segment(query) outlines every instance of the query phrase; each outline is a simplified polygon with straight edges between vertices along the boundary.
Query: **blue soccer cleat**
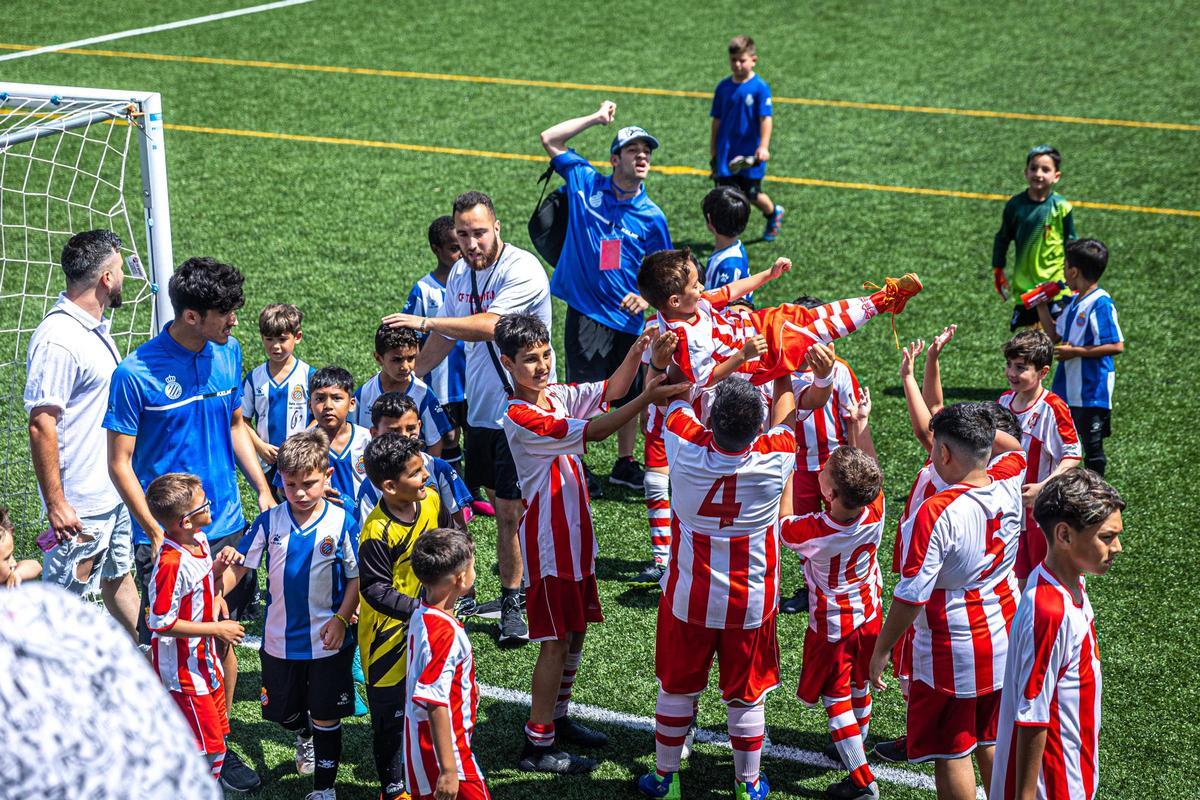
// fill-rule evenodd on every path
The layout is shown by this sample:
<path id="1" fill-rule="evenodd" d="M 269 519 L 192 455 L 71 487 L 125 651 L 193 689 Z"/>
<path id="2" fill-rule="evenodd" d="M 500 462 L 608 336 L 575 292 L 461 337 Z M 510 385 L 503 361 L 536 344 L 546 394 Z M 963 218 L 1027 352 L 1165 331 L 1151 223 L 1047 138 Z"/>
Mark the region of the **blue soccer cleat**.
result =
<path id="1" fill-rule="evenodd" d="M 680 783 L 678 773 L 671 773 L 661 778 L 655 770 L 642 776 L 637 782 L 637 787 L 644 796 L 661 800 L 680 800 L 681 796 L 680 789 Z"/>
<path id="2" fill-rule="evenodd" d="M 763 241 L 769 242 L 773 241 L 777 238 L 785 211 L 782 205 L 776 204 L 775 208 L 772 214 L 768 217 L 762 238 Z"/>
<path id="3" fill-rule="evenodd" d="M 735 781 L 735 792 L 734 796 L 735 800 L 763 800 L 768 797 L 770 788 L 765 773 L 760 773 L 758 779 L 753 784 L 739 781 Z"/>

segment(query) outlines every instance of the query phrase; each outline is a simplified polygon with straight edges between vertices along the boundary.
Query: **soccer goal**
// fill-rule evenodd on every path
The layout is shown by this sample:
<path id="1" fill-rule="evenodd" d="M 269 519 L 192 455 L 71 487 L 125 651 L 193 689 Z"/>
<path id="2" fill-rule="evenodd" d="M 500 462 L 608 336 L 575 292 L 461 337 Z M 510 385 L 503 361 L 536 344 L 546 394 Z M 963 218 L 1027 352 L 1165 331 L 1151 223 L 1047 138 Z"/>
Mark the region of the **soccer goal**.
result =
<path id="1" fill-rule="evenodd" d="M 124 355 L 160 329 L 172 316 L 166 288 L 173 266 L 160 94 L 154 93 L 0 82 L 0 504 L 8 505 L 18 529 L 18 549 L 29 557 L 30 535 L 43 528 L 42 512 L 30 456 L 27 422 L 22 400 L 26 373 L 26 352 L 31 334 L 66 285 L 58 262 L 63 246 L 74 233 L 103 227 L 113 231 L 123 240 L 126 271 L 122 305 L 112 313 L 112 334 Z"/>

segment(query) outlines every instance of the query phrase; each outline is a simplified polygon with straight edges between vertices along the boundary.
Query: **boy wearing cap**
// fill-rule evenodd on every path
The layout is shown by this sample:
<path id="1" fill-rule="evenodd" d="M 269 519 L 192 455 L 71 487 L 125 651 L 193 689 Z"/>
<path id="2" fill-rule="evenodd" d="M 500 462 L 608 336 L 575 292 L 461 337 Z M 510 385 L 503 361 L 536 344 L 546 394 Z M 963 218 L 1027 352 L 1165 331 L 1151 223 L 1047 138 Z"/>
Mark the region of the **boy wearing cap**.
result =
<path id="1" fill-rule="evenodd" d="M 569 207 L 569 221 L 563 248 L 550 283 L 551 294 L 565 301 L 568 307 L 564 334 L 568 383 L 603 381 L 615 371 L 641 332 L 646 305 L 637 288 L 637 271 L 645 255 L 673 247 L 664 213 L 647 195 L 643 184 L 659 141 L 638 125 L 620 128 L 610 145 L 611 176 L 604 176 L 566 143 L 592 126 L 610 124 L 615 117 L 616 104 L 605 100 L 594 113 L 558 123 L 541 133 L 541 142 L 555 171 L 565 180 Z M 641 491 L 645 472 L 632 458 L 638 425 L 636 419 L 618 432 L 618 455 L 609 482 Z M 615 405 L 620 407 L 641 391 L 640 378 Z"/>

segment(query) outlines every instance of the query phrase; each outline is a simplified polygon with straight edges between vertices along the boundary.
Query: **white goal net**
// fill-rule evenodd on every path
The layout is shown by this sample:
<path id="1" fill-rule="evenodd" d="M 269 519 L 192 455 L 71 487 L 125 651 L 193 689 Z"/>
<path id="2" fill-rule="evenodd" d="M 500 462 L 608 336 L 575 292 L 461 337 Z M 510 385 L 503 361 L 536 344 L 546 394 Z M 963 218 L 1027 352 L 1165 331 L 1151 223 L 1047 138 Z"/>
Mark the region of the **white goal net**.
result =
<path id="1" fill-rule="evenodd" d="M 155 93 L 0 83 L 0 504 L 8 506 L 18 531 L 18 550 L 30 557 L 31 536 L 45 527 L 31 460 L 26 416 L 22 401 L 26 370 L 26 353 L 30 336 L 66 285 L 58 262 L 64 244 L 74 233 L 101 228 L 111 229 L 122 239 L 127 271 L 122 306 L 112 313 L 112 334 L 124 354 L 136 347 L 171 317 L 165 289 L 172 268 L 160 102 Z"/>

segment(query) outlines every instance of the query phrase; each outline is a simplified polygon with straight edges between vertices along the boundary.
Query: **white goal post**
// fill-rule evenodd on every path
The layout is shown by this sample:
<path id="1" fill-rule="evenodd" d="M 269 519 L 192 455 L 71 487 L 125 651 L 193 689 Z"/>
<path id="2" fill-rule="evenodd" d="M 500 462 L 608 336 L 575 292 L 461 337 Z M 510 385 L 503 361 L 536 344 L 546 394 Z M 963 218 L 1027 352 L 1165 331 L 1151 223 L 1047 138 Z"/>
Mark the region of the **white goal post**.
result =
<path id="1" fill-rule="evenodd" d="M 29 338 L 66 284 L 58 261 L 64 244 L 74 233 L 107 227 L 121 237 L 127 270 L 121 307 L 111 312 L 111 331 L 124 355 L 160 330 L 173 317 L 167 290 L 173 262 L 161 98 L 159 93 L 0 82 L 0 505 L 7 505 L 19 532 L 18 551 L 28 558 L 31 533 L 41 530 L 43 515 L 30 457 L 27 418 L 22 403 Z"/>

